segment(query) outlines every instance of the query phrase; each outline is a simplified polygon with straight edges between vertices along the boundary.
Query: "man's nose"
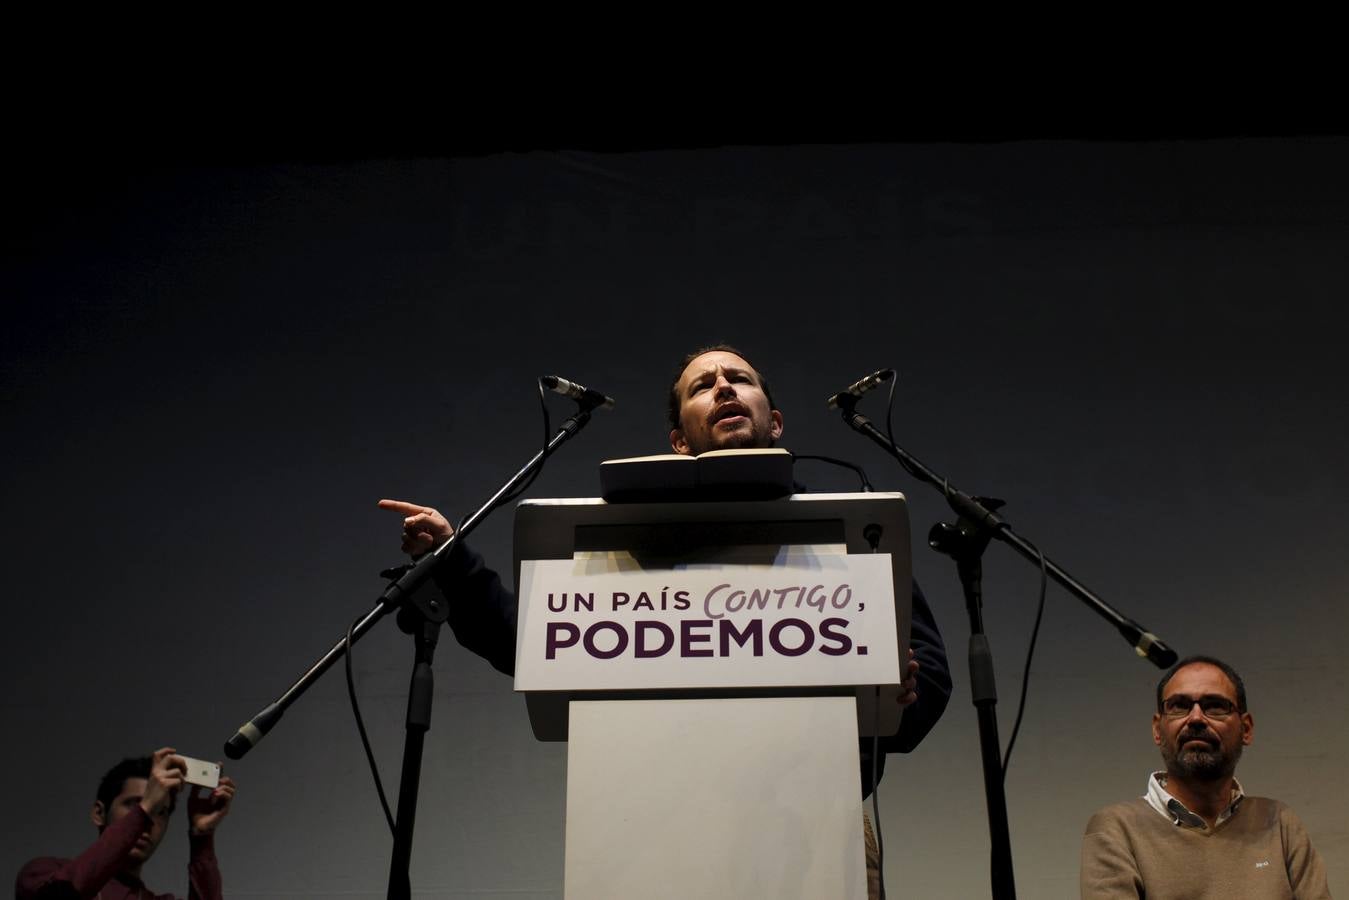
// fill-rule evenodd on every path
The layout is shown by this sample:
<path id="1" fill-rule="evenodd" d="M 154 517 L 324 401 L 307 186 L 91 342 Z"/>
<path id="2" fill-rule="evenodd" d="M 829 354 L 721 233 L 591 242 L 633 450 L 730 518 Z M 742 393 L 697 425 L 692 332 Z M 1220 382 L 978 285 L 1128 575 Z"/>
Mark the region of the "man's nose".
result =
<path id="1" fill-rule="evenodd" d="M 1201 707 L 1198 701 L 1191 704 L 1190 709 L 1185 719 L 1186 727 L 1194 731 L 1197 725 L 1199 730 L 1208 732 L 1208 720 L 1204 715 Z"/>
<path id="2" fill-rule="evenodd" d="M 734 396 L 735 392 L 734 386 L 726 379 L 724 375 L 719 375 L 714 387 L 714 395 L 718 397 L 728 396 Z"/>

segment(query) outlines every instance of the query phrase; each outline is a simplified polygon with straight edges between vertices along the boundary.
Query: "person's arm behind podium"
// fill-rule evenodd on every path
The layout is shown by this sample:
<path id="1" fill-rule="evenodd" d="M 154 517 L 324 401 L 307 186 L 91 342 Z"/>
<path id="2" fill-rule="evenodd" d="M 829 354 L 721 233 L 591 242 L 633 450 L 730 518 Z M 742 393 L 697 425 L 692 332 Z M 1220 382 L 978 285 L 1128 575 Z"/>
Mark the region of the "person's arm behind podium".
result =
<path id="1" fill-rule="evenodd" d="M 882 752 L 910 752 L 921 742 L 943 714 L 949 700 L 952 684 L 945 646 L 934 617 L 924 595 L 915 581 L 913 585 L 911 609 L 910 644 L 914 658 L 919 664 L 916 673 L 915 697 L 906 705 L 898 734 L 881 739 Z M 909 698 L 901 697 L 901 703 Z"/>
<path id="2" fill-rule="evenodd" d="M 907 663 L 904 686 L 908 689 L 898 697 L 898 702 L 905 707 L 898 733 L 878 739 L 880 755 L 872 762 L 873 738 L 859 737 L 859 757 L 862 794 L 864 799 L 871 794 L 873 787 L 873 766 L 877 782 L 884 775 L 886 754 L 894 752 L 910 752 L 923 740 L 944 712 L 951 693 L 951 678 L 943 640 L 925 596 L 914 581 L 911 608 L 910 645 L 911 658 Z"/>
<path id="3" fill-rule="evenodd" d="M 514 675 L 518 602 L 515 594 L 503 585 L 498 574 L 486 565 L 481 555 L 466 544 L 458 544 L 448 559 L 439 564 L 433 572 L 433 580 L 447 601 L 449 612 L 448 623 L 460 644 L 486 660 L 499 671 L 507 675 Z M 415 558 L 437 546 L 452 535 L 454 530 L 446 518 L 433 508 L 404 501 L 384 499 L 378 503 L 380 508 L 403 514 L 402 550 Z"/>

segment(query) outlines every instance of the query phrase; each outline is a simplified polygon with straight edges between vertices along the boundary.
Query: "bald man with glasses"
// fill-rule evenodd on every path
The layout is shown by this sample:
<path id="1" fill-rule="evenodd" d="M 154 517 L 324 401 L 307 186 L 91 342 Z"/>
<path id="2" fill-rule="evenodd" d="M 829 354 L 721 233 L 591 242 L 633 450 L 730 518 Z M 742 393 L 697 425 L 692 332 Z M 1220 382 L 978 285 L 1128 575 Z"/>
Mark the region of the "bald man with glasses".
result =
<path id="1" fill-rule="evenodd" d="M 1234 773 L 1244 748 L 1252 743 L 1254 725 L 1242 680 L 1231 666 L 1213 657 L 1195 656 L 1178 661 L 1159 681 L 1151 731 L 1166 768 L 1150 776 L 1145 796 L 1101 809 L 1089 821 L 1083 841 L 1080 882 L 1083 900 L 1240 898 L 1254 900 L 1329 900 L 1325 868 L 1298 817 L 1278 800 L 1245 795 Z"/>

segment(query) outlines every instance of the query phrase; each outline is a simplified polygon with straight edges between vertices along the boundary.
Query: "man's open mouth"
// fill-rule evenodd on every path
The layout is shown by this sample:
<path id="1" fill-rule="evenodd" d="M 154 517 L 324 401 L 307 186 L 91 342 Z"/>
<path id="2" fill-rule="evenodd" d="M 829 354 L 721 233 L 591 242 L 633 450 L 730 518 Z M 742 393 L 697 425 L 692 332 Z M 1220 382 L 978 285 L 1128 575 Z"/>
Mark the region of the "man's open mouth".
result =
<path id="1" fill-rule="evenodd" d="M 737 402 L 728 402 L 715 410 L 711 418 L 711 423 L 715 425 L 720 422 L 730 419 L 748 417 L 749 412 L 748 408 Z"/>

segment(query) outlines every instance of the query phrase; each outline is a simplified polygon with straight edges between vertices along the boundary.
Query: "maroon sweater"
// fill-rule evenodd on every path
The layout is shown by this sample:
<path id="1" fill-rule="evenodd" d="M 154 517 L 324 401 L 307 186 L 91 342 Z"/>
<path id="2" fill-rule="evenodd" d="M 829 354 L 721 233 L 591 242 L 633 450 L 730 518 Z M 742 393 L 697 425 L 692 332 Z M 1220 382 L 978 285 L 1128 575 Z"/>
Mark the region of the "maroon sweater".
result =
<path id="1" fill-rule="evenodd" d="M 137 878 L 121 871 L 140 834 L 150 825 L 149 816 L 138 806 L 106 828 L 95 842 L 75 859 L 43 857 L 32 860 L 22 868 L 16 881 L 16 900 L 42 900 L 46 898 L 78 898 L 88 900 L 175 900 L 172 894 L 154 894 Z M 188 869 L 191 900 L 220 900 L 222 896 L 221 880 L 211 835 L 190 837 L 190 857 Z"/>

